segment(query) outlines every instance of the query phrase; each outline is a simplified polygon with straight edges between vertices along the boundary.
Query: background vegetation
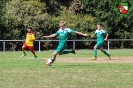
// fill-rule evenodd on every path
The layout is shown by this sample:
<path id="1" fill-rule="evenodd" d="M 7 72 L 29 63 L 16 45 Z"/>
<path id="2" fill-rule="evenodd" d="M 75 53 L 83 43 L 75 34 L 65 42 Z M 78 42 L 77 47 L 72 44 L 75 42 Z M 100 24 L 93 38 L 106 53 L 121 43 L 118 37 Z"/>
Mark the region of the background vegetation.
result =
<path id="1" fill-rule="evenodd" d="M 86 33 L 90 35 L 96 30 L 96 24 L 100 22 L 101 23 L 103 24 L 105 30 L 109 32 L 110 36 L 108 37 L 111 39 L 124 39 L 129 39 L 133 38 L 133 26 L 132 28 L 133 20 L 133 12 L 126 16 L 121 16 L 116 13 L 114 9 L 116 8 L 115 4 L 121 2 L 128 2 L 133 3 L 131 0 L 99 0 L 49 0 L 1 0 L 0 3 L 0 39 L 3 40 L 17 39 L 21 39 L 25 38 L 28 26 L 32 26 L 34 30 L 35 36 L 36 34 L 36 39 L 42 39 L 43 34 L 44 35 L 48 35 L 54 33 L 58 30 L 59 26 L 59 21 L 64 20 L 67 22 L 67 26 L 72 29 Z M 85 39 L 86 38 L 80 36 L 75 35 L 71 35 L 70 39 Z M 50 44 L 50 42 L 48 43 L 44 43 L 45 46 L 49 44 Z M 133 7 L 130 3 L 129 8 Z"/>

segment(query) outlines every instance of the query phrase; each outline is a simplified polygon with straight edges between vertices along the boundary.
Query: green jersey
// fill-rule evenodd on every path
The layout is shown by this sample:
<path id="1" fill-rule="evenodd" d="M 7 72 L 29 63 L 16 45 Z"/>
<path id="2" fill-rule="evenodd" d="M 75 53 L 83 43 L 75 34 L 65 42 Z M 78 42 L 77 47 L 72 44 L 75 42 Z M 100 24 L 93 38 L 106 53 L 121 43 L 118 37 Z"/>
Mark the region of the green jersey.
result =
<path id="1" fill-rule="evenodd" d="M 108 34 L 108 32 L 105 32 L 107 31 L 100 29 L 102 30 L 97 30 L 96 29 L 95 34 L 97 38 L 97 42 L 102 41 L 104 41 L 105 34 Z"/>
<path id="2" fill-rule="evenodd" d="M 66 45 L 67 40 L 70 34 L 75 32 L 75 30 L 71 30 L 70 28 L 66 28 L 63 30 L 60 28 L 56 33 L 56 35 L 59 35 L 59 45 L 63 45 L 62 46 Z"/>

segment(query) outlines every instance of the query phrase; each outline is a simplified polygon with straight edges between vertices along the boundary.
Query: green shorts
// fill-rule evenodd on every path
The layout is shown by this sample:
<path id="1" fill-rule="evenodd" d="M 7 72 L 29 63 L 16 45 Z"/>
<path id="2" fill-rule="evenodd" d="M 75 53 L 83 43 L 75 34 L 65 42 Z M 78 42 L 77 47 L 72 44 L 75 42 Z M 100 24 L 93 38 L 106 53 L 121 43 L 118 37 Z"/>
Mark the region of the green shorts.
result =
<path id="1" fill-rule="evenodd" d="M 103 47 L 104 41 L 98 41 L 95 46 L 97 46 L 99 48 Z"/>
<path id="2" fill-rule="evenodd" d="M 65 45 L 61 45 L 59 44 L 56 50 L 57 53 L 61 53 L 66 47 L 66 43 Z"/>

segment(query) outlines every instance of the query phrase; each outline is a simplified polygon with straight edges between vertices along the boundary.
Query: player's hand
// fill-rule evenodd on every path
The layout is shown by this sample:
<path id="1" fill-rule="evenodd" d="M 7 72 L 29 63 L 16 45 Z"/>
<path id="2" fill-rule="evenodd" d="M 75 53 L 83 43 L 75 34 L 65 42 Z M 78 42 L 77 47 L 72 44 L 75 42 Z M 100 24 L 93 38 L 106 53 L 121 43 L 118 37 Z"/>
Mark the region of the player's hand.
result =
<path id="1" fill-rule="evenodd" d="M 48 38 L 48 36 L 43 36 L 43 38 Z"/>
<path id="2" fill-rule="evenodd" d="M 103 39 L 106 41 L 107 41 L 107 38 Z"/>
<path id="3" fill-rule="evenodd" d="M 89 36 L 87 35 L 89 34 L 84 34 L 85 37 Z"/>
<path id="4" fill-rule="evenodd" d="M 31 40 L 29 41 L 34 42 L 36 40 Z"/>
<path id="5" fill-rule="evenodd" d="M 90 37 L 93 38 L 95 36 L 93 35 Z"/>

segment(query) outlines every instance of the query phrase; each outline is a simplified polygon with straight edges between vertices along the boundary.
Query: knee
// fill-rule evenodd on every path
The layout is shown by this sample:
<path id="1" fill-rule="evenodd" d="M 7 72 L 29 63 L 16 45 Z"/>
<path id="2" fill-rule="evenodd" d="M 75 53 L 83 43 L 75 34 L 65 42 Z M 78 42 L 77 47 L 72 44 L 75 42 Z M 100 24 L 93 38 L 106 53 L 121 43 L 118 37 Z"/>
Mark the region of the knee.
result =
<path id="1" fill-rule="evenodd" d="M 98 48 L 95 46 L 92 48 L 95 50 Z"/>
<path id="2" fill-rule="evenodd" d="M 102 50 L 101 48 L 101 52 L 104 52 L 103 48 Z"/>
<path id="3" fill-rule="evenodd" d="M 55 52 L 54 51 L 53 56 L 56 56 L 58 54 Z"/>
<path id="4" fill-rule="evenodd" d="M 22 50 L 24 50 L 26 48 L 22 46 Z"/>

